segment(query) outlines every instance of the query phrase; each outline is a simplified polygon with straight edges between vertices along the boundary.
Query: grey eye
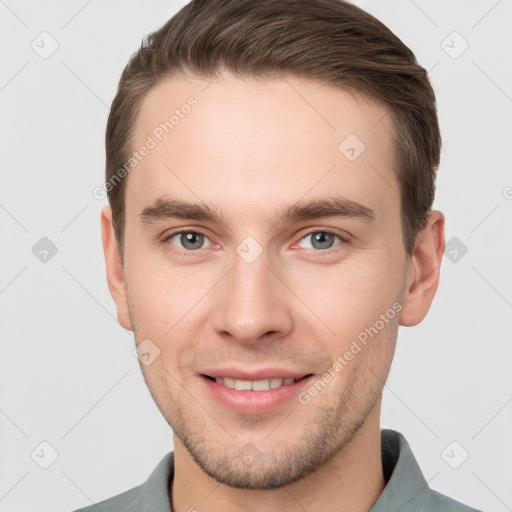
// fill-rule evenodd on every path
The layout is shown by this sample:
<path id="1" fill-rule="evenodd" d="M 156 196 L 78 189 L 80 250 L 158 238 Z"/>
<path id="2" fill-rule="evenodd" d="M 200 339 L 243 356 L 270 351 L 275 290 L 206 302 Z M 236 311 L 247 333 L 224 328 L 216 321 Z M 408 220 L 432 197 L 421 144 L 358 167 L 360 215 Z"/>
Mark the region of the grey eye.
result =
<path id="1" fill-rule="evenodd" d="M 206 238 L 203 234 L 191 231 L 182 231 L 184 232 L 177 233 L 169 237 L 168 240 L 175 245 L 186 250 L 192 251 L 203 248 L 204 243 Z"/>
<path id="2" fill-rule="evenodd" d="M 334 234 L 327 232 L 320 231 L 312 233 L 307 236 L 311 237 L 311 241 L 313 248 L 318 249 L 327 249 L 333 246 L 335 236 Z"/>
<path id="3" fill-rule="evenodd" d="M 200 249 L 204 242 L 204 236 L 198 233 L 190 232 L 182 233 L 181 236 L 180 241 L 185 249 L 189 250 Z"/>

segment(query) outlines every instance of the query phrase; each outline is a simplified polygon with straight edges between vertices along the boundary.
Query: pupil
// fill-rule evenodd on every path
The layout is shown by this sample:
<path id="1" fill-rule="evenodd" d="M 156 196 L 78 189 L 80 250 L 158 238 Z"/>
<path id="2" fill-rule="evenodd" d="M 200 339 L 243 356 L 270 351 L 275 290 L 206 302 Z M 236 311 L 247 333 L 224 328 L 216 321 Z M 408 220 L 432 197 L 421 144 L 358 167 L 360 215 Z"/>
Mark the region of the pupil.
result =
<path id="1" fill-rule="evenodd" d="M 324 249 L 329 248 L 332 244 L 333 239 L 333 235 L 329 233 L 319 232 L 317 232 L 313 237 L 313 246 L 318 249 Z"/>
<path id="2" fill-rule="evenodd" d="M 190 233 L 183 233 L 181 236 L 181 242 L 183 246 L 187 249 L 196 249 L 201 247 L 203 240 L 203 235 L 196 233 L 188 232 Z"/>

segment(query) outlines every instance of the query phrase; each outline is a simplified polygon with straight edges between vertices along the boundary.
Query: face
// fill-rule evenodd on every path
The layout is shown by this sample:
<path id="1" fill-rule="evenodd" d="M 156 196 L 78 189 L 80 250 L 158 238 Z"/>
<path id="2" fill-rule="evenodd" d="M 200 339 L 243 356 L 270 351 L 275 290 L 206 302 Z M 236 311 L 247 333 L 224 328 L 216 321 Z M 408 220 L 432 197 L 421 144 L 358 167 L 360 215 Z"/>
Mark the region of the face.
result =
<path id="1" fill-rule="evenodd" d="M 156 142 L 127 177 L 124 264 L 125 297 L 118 299 L 119 317 L 147 353 L 140 366 L 153 397 L 175 434 L 175 441 L 186 448 L 199 467 L 218 481 L 234 487 L 258 489 L 278 487 L 302 478 L 333 458 L 351 439 L 380 404 L 380 396 L 392 359 L 401 312 L 408 265 L 401 234 L 399 185 L 394 172 L 391 120 L 382 106 L 324 83 L 295 77 L 265 81 L 242 81 L 226 74 L 212 83 L 197 79 L 173 78 L 159 84 L 146 96 L 136 123 L 134 148 Z M 172 129 L 164 124 L 178 108 Z"/>

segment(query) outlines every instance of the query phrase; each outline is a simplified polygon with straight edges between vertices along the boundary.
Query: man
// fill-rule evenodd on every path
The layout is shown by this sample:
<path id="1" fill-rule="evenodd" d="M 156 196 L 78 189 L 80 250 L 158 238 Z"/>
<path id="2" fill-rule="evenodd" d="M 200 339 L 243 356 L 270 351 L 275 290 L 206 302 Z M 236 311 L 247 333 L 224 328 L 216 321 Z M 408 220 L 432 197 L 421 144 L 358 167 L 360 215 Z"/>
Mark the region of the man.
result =
<path id="1" fill-rule="evenodd" d="M 469 507 L 430 490 L 403 435 L 379 427 L 382 390 L 393 358 L 399 325 L 414 326 L 425 318 L 437 289 L 444 246 L 444 216 L 432 208 L 441 145 L 434 95 L 426 73 L 409 49 L 377 19 L 343 0 L 194 0 L 146 40 L 124 69 L 112 107 L 106 133 L 108 205 L 102 210 L 101 221 L 108 283 L 121 325 L 134 333 L 144 378 L 157 405 L 174 432 L 174 451 L 166 455 L 144 485 L 83 510 L 173 512 L 196 511 L 472 511 Z"/>

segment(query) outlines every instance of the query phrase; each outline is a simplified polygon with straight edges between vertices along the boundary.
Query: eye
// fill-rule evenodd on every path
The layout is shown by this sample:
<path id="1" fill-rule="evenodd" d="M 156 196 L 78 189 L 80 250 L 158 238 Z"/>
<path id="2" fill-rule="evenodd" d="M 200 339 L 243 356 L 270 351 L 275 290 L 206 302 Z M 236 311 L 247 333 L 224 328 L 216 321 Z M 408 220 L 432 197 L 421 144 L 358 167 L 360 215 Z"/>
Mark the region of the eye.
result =
<path id="1" fill-rule="evenodd" d="M 186 251 L 194 251 L 208 247 L 212 246 L 212 245 L 208 238 L 204 235 L 200 233 L 192 231 L 182 231 L 175 233 L 173 233 L 166 237 L 164 241 L 169 242 L 174 245 L 179 246 L 177 247 Z M 204 246 L 205 241 L 208 245 Z"/>
<path id="2" fill-rule="evenodd" d="M 311 249 L 324 250 L 329 249 L 333 246 L 335 239 L 339 239 L 341 243 L 347 241 L 340 236 L 328 231 L 313 231 L 303 237 L 299 243 L 309 240 L 309 245 L 304 248 Z"/>

